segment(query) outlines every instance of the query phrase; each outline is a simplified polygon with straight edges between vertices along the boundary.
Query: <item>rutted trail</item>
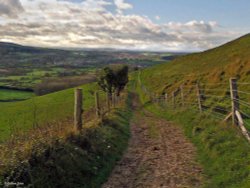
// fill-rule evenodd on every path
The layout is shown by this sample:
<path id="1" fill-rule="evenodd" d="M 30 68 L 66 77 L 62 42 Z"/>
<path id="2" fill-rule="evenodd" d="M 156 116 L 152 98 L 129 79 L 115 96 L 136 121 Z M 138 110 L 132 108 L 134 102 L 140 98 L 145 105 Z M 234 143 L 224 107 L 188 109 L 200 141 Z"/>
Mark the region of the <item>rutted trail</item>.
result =
<path id="1" fill-rule="evenodd" d="M 143 109 L 140 109 L 138 103 L 134 100 L 135 117 L 131 126 L 132 137 L 131 137 L 128 149 L 123 158 L 117 165 L 113 171 L 108 181 L 103 186 L 103 188 L 125 188 L 144 187 L 154 188 L 163 187 L 170 188 L 198 187 L 201 185 L 202 177 L 202 169 L 195 161 L 195 150 L 191 143 L 185 138 L 180 128 L 162 119 L 156 117 Z"/>

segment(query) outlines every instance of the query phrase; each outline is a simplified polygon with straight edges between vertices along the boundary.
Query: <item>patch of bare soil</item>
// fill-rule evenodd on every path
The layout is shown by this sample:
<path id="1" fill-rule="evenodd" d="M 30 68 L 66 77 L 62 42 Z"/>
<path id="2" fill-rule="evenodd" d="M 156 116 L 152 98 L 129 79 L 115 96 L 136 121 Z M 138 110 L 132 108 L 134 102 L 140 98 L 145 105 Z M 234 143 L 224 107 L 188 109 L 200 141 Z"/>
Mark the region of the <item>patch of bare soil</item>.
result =
<path id="1" fill-rule="evenodd" d="M 121 161 L 117 165 L 113 171 L 109 179 L 102 187 L 107 188 L 156 188 L 160 187 L 169 188 L 194 188 L 202 186 L 202 169 L 195 160 L 196 151 L 194 147 L 185 137 L 181 129 L 177 126 L 165 120 L 157 118 L 152 114 L 143 110 L 139 109 L 137 104 L 134 104 L 135 112 L 135 117 L 132 123 L 131 129 L 132 135 L 128 149 Z"/>

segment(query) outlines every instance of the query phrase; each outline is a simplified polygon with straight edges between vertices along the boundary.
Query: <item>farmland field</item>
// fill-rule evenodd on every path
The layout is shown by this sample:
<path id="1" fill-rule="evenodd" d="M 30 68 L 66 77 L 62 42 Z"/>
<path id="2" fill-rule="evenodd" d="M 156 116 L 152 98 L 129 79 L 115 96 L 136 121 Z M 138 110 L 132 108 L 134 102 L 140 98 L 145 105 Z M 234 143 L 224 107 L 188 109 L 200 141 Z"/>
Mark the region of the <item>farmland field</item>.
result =
<path id="1" fill-rule="evenodd" d="M 51 122 L 58 121 L 62 121 L 65 119 L 73 117 L 74 97 L 74 88 L 66 90 L 39 97 L 34 97 L 28 100 L 19 102 L 14 102 L 0 103 L 0 125 L 1 123 L 0 132 L 0 142 L 10 137 L 10 135 L 18 131 L 24 131 L 36 126 L 36 127 L 43 126 Z M 92 84 L 87 84 L 82 86 L 84 98 L 83 105 L 84 110 L 88 110 L 94 103 L 94 98 L 93 94 L 96 89 L 98 89 L 97 85 L 94 83 Z"/>
<path id="2" fill-rule="evenodd" d="M 0 102 L 3 101 L 1 102 L 11 101 L 20 100 L 24 100 L 32 97 L 33 96 L 34 96 L 33 92 L 25 91 L 21 91 L 9 89 L 0 89 Z"/>

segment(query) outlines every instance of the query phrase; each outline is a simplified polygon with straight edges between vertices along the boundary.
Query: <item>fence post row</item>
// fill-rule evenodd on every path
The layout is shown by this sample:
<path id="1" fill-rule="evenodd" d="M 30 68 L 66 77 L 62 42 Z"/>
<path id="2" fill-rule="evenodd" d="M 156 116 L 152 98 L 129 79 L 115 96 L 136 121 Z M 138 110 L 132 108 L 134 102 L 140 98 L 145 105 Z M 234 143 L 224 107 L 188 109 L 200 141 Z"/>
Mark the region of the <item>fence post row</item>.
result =
<path id="1" fill-rule="evenodd" d="M 82 111 L 83 113 L 82 104 L 82 89 L 78 88 L 76 89 L 75 90 L 75 99 L 74 114 L 74 126 L 76 131 L 81 131 L 82 129 Z"/>
<path id="2" fill-rule="evenodd" d="M 230 81 L 230 92 L 231 96 L 232 108 L 232 121 L 233 125 L 239 125 L 239 123 L 236 113 L 240 109 L 239 102 L 238 90 L 237 85 L 237 79 L 235 78 L 231 78 Z"/>
<path id="3" fill-rule="evenodd" d="M 96 112 L 96 116 L 99 118 L 101 116 L 100 103 L 99 98 L 99 94 L 97 90 L 95 93 L 95 100 Z"/>
<path id="4" fill-rule="evenodd" d="M 203 111 L 202 106 L 201 92 L 200 87 L 198 82 L 196 85 L 197 93 L 198 105 L 200 113 L 201 112 Z"/>

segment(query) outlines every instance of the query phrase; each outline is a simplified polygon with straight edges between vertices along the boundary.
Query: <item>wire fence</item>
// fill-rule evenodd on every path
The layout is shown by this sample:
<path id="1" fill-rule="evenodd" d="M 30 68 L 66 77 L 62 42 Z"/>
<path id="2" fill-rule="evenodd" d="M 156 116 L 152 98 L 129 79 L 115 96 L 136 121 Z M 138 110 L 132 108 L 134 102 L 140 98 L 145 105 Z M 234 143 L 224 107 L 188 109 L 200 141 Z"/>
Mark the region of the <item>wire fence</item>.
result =
<path id="1" fill-rule="evenodd" d="M 141 74 L 139 71 L 138 77 L 138 81 L 141 87 L 143 93 L 148 96 L 150 101 L 155 103 L 164 104 L 164 107 L 170 110 L 175 110 L 179 108 L 188 108 L 196 110 L 197 112 L 206 114 L 217 120 L 226 122 L 231 118 L 233 124 L 239 126 L 248 140 L 250 141 L 249 133 L 250 127 L 250 87 L 245 86 L 250 86 L 250 82 L 239 82 L 235 79 L 230 79 L 230 83 L 209 83 L 185 84 L 181 85 L 174 90 L 168 91 L 164 91 L 161 95 L 157 95 L 157 97 L 155 93 L 149 91 L 141 81 Z M 247 136 L 244 131 L 247 130 Z"/>
<path id="2" fill-rule="evenodd" d="M 1 127 L 0 134 L 0 143 L 4 142 L 15 135 L 21 134 L 23 132 L 28 132 L 32 129 L 33 130 L 42 129 L 46 129 L 46 126 L 55 125 L 59 122 L 66 122 L 69 124 L 73 125 L 75 121 L 75 103 L 74 90 L 70 90 L 72 91 L 66 95 L 62 97 L 59 96 L 51 98 L 47 97 L 39 97 L 20 102 L 10 103 L 1 103 L 0 110 L 0 123 Z M 94 117 L 100 118 L 118 105 L 124 98 L 124 93 L 122 93 L 120 97 L 116 97 L 113 93 L 109 99 L 107 97 L 107 93 L 101 90 L 91 89 L 84 89 L 81 98 L 81 111 L 82 121 L 85 123 L 96 118 Z M 96 104 L 97 96 L 98 98 L 98 107 Z M 110 100 L 109 104 L 107 100 Z M 95 95 L 98 93 L 98 96 Z M 114 102 L 114 98 L 116 99 Z"/>

